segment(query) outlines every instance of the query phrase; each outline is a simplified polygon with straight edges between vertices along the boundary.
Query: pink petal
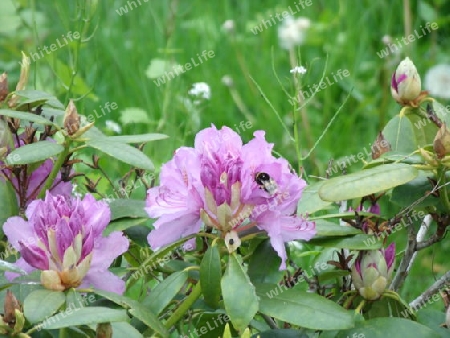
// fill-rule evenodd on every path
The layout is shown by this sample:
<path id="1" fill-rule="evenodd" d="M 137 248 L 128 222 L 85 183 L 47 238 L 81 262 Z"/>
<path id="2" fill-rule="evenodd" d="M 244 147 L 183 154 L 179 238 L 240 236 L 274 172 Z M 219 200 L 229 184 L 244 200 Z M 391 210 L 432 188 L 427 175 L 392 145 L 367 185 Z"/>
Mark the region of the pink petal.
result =
<path id="1" fill-rule="evenodd" d="M 21 247 L 19 241 L 30 244 L 36 244 L 36 240 L 37 236 L 30 222 L 26 222 L 23 218 L 15 216 L 10 218 L 5 222 L 3 226 L 3 230 L 7 237 L 8 237 L 8 241 L 16 250 L 20 251 Z"/>
<path id="2" fill-rule="evenodd" d="M 198 216 L 192 215 L 186 215 L 186 216 L 177 220 L 170 222 L 170 224 L 160 224 L 158 228 L 150 232 L 147 239 L 152 250 L 156 250 L 178 240 L 191 234 L 199 232 L 202 222 Z M 157 222 L 164 220 L 161 217 Z"/>
<path id="3" fill-rule="evenodd" d="M 86 275 L 82 283 L 78 288 L 88 288 L 93 287 L 102 290 L 116 293 L 120 295 L 124 294 L 125 288 L 125 282 L 120 278 L 107 270 L 93 270 L 91 269 Z"/>
<path id="4" fill-rule="evenodd" d="M 91 270 L 106 270 L 117 257 L 127 251 L 129 246 L 129 242 L 127 238 L 120 232 L 116 231 L 111 233 L 108 237 L 97 238 L 95 241 L 94 248 L 92 251 L 93 255 L 91 263 Z"/>

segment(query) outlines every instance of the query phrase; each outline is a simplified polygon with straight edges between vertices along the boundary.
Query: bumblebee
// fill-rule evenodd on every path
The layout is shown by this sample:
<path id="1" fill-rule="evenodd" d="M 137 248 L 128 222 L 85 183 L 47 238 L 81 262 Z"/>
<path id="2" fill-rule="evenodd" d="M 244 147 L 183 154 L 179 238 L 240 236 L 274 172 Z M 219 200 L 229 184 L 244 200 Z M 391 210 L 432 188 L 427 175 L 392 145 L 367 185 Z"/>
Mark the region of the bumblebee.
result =
<path id="1" fill-rule="evenodd" d="M 277 185 L 275 181 L 269 176 L 269 174 L 263 172 L 259 172 L 255 174 L 255 181 L 261 189 L 263 189 L 268 193 L 273 196 L 277 191 L 278 186 Z"/>

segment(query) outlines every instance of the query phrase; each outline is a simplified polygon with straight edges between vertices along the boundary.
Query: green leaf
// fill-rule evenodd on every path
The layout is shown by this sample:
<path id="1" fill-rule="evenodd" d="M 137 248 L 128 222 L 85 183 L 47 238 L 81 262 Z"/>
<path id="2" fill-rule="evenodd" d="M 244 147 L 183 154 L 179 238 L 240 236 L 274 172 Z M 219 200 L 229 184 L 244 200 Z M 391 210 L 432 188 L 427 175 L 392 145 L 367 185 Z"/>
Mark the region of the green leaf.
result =
<path id="1" fill-rule="evenodd" d="M 157 315 L 159 315 L 164 309 L 173 299 L 175 297 L 186 282 L 188 277 L 188 272 L 183 270 L 174 273 L 157 285 L 150 293 L 142 302 L 142 306 L 149 309 L 149 310 Z"/>
<path id="2" fill-rule="evenodd" d="M 65 110 L 64 105 L 54 96 L 48 93 L 42 91 L 34 90 L 22 90 L 16 91 L 16 95 L 20 97 L 19 104 L 23 105 L 27 104 L 28 105 L 36 106 L 44 104 L 51 106 L 55 108 Z"/>
<path id="3" fill-rule="evenodd" d="M 281 259 L 271 245 L 269 240 L 263 240 L 258 246 L 250 257 L 248 268 L 248 275 L 252 283 L 277 283 L 282 277 L 284 272 L 278 270 L 281 263 Z"/>
<path id="4" fill-rule="evenodd" d="M 322 200 L 319 196 L 318 191 L 326 181 L 319 181 L 307 186 L 302 193 L 302 197 L 298 203 L 297 214 L 300 215 L 311 214 L 317 211 L 322 210 L 331 204 L 333 202 Z"/>
<path id="5" fill-rule="evenodd" d="M 46 319 L 43 323 L 43 327 L 46 329 L 57 329 L 70 326 L 87 325 L 109 322 L 122 322 L 130 320 L 125 310 L 120 310 L 103 307 L 85 307 L 76 309 L 73 311 L 57 314 L 54 316 Z"/>
<path id="6" fill-rule="evenodd" d="M 440 335 L 440 337 L 445 338 L 449 337 L 449 329 L 442 327 L 442 325 L 445 321 L 445 313 L 437 310 L 427 309 L 422 309 L 417 312 L 417 321 L 422 324 L 432 329 Z"/>
<path id="7" fill-rule="evenodd" d="M 126 322 L 113 322 L 115 323 L 111 323 L 111 325 L 113 333 L 113 337 L 117 337 L 136 338 L 144 338 L 144 336 L 135 328 L 130 324 Z"/>
<path id="8" fill-rule="evenodd" d="M 150 220 L 147 218 L 140 218 L 132 219 L 125 218 L 115 221 L 111 222 L 105 229 L 103 232 L 103 235 L 106 236 L 115 231 L 123 231 L 131 227 L 133 227 L 144 223 Z"/>
<path id="9" fill-rule="evenodd" d="M 3 236 L 3 230 L 2 232 L 4 222 L 10 217 L 15 216 L 19 214 L 19 209 L 17 201 L 17 197 L 15 192 L 9 182 L 4 182 L 0 180 L 0 211 L 1 209 L 0 216 L 0 235 Z"/>
<path id="10" fill-rule="evenodd" d="M 325 182 L 319 190 L 320 199 L 333 202 L 353 199 L 384 191 L 406 183 L 414 179 L 418 174 L 418 170 L 407 164 L 397 163 L 399 164 L 386 164 L 343 176 L 333 178 Z"/>
<path id="11" fill-rule="evenodd" d="M 351 226 L 341 226 L 331 222 L 321 219 L 314 221 L 316 226 L 316 230 L 317 232 L 316 236 L 346 236 L 354 234 L 362 234 L 362 231 L 355 228 Z"/>
<path id="12" fill-rule="evenodd" d="M 437 126 L 433 123 L 427 118 L 416 114 L 407 114 L 408 119 L 410 120 L 414 127 L 413 129 L 415 134 L 416 142 L 419 147 L 423 147 L 430 144 L 433 144 L 434 139 L 438 130 Z"/>
<path id="13" fill-rule="evenodd" d="M 6 161 L 9 165 L 28 164 L 39 162 L 55 156 L 64 151 L 64 147 L 61 145 L 53 142 L 47 141 L 41 141 L 23 146 L 17 148 L 13 151 L 7 156 Z"/>
<path id="14" fill-rule="evenodd" d="M 62 292 L 43 289 L 34 291 L 27 296 L 24 301 L 24 314 L 28 321 L 29 321 L 33 324 L 42 321 L 48 317 L 54 314 L 65 302 L 66 298 L 64 292 Z"/>
<path id="15" fill-rule="evenodd" d="M 297 288 L 286 289 L 282 291 L 280 285 L 270 284 L 257 285 L 257 294 L 260 299 L 260 312 L 283 321 L 296 325 L 311 329 L 322 330 L 338 330 L 351 328 L 354 326 L 353 311 L 347 311 L 332 301 L 316 294 L 298 290 Z"/>
<path id="16" fill-rule="evenodd" d="M 217 308 L 220 300 L 221 290 L 220 285 L 220 281 L 222 276 L 221 269 L 221 265 L 220 254 L 217 246 L 213 243 L 208 249 L 204 256 L 200 266 L 200 280 L 202 288 L 202 292 L 204 296 L 205 303 L 214 308 Z"/>
<path id="17" fill-rule="evenodd" d="M 390 198 L 392 202 L 402 207 L 410 206 L 414 203 L 416 203 L 419 199 L 423 199 L 419 203 L 415 204 L 415 208 L 422 208 L 430 206 L 436 206 L 441 204 L 441 200 L 433 195 L 430 195 L 425 198 L 422 198 L 433 189 L 429 178 L 431 178 L 435 175 L 431 172 L 427 172 L 420 170 L 418 177 L 411 181 L 403 185 L 395 187 L 393 190 Z"/>
<path id="18" fill-rule="evenodd" d="M 109 204 L 111 211 L 111 220 L 115 220 L 121 218 L 147 218 L 148 220 L 148 215 L 145 210 L 145 201 L 140 200 L 124 199 L 115 199 Z"/>
<path id="19" fill-rule="evenodd" d="M 392 151 L 403 152 L 408 153 L 413 152 L 417 149 L 417 145 L 413 126 L 410 120 L 404 115 L 397 115 L 389 121 L 387 125 L 384 128 L 382 133 L 384 137 L 389 143 Z"/>
<path id="20" fill-rule="evenodd" d="M 129 145 L 113 141 L 109 141 L 105 136 L 101 138 L 91 139 L 86 142 L 86 145 L 101 151 L 123 162 L 131 165 L 137 168 L 149 170 L 154 170 L 154 166 L 151 160 L 144 154 L 136 148 Z"/>
<path id="21" fill-rule="evenodd" d="M 23 269 L 12 263 L 2 260 L 0 260 L 0 271 L 6 271 L 15 272 L 26 276 L 27 272 L 23 270 Z M 2 255 L 5 255 L 5 253 L 2 253 Z"/>
<path id="22" fill-rule="evenodd" d="M 307 338 L 309 337 L 306 333 L 302 333 L 302 332 L 298 330 L 288 329 L 273 329 L 275 330 L 270 330 L 258 333 L 253 335 L 252 338 Z"/>
<path id="23" fill-rule="evenodd" d="M 344 338 L 362 335 L 363 337 L 378 338 L 383 338 L 387 337 L 392 338 L 418 337 L 435 338 L 439 338 L 440 336 L 429 328 L 413 321 L 401 318 L 387 317 L 375 318 L 359 323 L 352 329 L 339 332 L 336 338 Z"/>
<path id="24" fill-rule="evenodd" d="M 258 310 L 258 299 L 255 292 L 255 288 L 244 270 L 235 253 L 230 255 L 227 268 L 221 282 L 221 286 L 225 309 L 228 316 L 229 316 L 234 327 L 241 331 L 245 329 L 253 318 Z"/>
<path id="25" fill-rule="evenodd" d="M 133 135 L 113 136 L 107 137 L 108 141 L 112 141 L 124 143 L 144 143 L 152 141 L 160 140 L 168 138 L 168 136 L 163 134 L 151 133 L 147 134 Z"/>
<path id="26" fill-rule="evenodd" d="M 54 125 L 54 123 L 47 119 L 39 115 L 27 112 L 10 110 L 0 109 L 0 117 L 1 115 L 28 121 L 43 125 Z"/>
<path id="27" fill-rule="evenodd" d="M 119 295 L 115 293 L 96 289 L 94 292 L 99 295 L 106 298 L 123 307 L 129 309 L 130 314 L 137 318 L 149 327 L 159 333 L 164 337 L 168 337 L 168 332 L 155 314 L 138 302 L 127 297 Z"/>
<path id="28" fill-rule="evenodd" d="M 308 242 L 313 245 L 317 245 L 327 247 L 343 248 L 353 250 L 371 250 L 378 249 L 382 247 L 382 236 L 379 240 L 375 235 L 359 234 L 354 236 L 348 237 L 329 237 L 323 238 L 315 237 Z"/>

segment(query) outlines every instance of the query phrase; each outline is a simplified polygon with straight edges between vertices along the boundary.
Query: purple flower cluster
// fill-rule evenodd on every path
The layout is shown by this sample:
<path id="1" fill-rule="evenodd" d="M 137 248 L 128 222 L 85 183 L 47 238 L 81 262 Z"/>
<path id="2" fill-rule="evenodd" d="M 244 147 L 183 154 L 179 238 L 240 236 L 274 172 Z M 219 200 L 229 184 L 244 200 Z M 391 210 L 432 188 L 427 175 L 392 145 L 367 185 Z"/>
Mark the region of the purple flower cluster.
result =
<path id="1" fill-rule="evenodd" d="M 287 161 L 282 158 L 275 158 L 272 154 L 273 145 L 266 142 L 263 131 L 256 131 L 252 140 L 244 145 L 239 135 L 226 126 L 219 130 L 214 126 L 198 132 L 194 148 L 182 147 L 176 151 L 173 158 L 161 168 L 160 185 L 148 190 L 146 210 L 150 217 L 157 219 L 154 224 L 155 229 L 149 234 L 148 239 L 151 248 L 155 250 L 186 236 L 199 232 L 203 223 L 220 231 L 223 237 L 239 239 L 236 234 L 253 227 L 266 231 L 270 239 L 271 244 L 283 261 L 279 269 L 286 269 L 286 259 L 285 242 L 301 239 L 309 241 L 315 234 L 315 224 L 295 215 L 298 202 L 306 185 L 305 181 L 292 172 Z"/>
<path id="2" fill-rule="evenodd" d="M 93 287 L 121 294 L 125 291 L 125 282 L 107 270 L 116 257 L 128 250 L 129 242 L 121 232 L 114 232 L 104 238 L 102 233 L 110 221 L 110 208 L 105 202 L 97 201 L 88 193 L 83 200 L 76 198 L 68 198 L 60 195 L 54 196 L 47 192 L 45 200 L 36 200 L 30 203 L 26 211 L 27 221 L 20 217 L 11 217 L 5 222 L 3 229 L 13 247 L 20 252 L 21 257 L 16 264 L 28 273 L 36 270 L 41 270 L 41 282 L 45 288 L 62 291 L 71 288 L 95 286 Z M 7 278 L 11 280 L 19 276 L 14 273 L 6 273 Z"/>

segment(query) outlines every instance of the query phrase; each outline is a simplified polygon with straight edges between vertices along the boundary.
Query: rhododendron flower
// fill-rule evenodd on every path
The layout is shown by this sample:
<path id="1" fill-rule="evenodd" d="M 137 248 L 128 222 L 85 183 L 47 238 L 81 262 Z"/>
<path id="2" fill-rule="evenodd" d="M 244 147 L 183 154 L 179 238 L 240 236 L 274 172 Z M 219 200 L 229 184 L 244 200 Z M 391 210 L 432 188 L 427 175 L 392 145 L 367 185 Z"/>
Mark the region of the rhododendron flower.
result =
<path id="1" fill-rule="evenodd" d="M 354 286 L 361 296 L 368 300 L 375 300 L 381 297 L 391 279 L 395 264 L 395 243 L 393 243 L 385 249 L 384 248 L 377 250 L 361 251 L 356 259 L 351 272 Z"/>
<path id="2" fill-rule="evenodd" d="M 115 258 L 127 250 L 129 243 L 121 232 L 112 232 L 108 237 L 103 237 L 102 233 L 110 221 L 110 210 L 107 203 L 95 200 L 93 196 L 86 194 L 83 200 L 79 198 L 67 198 L 61 195 L 55 196 L 47 192 L 45 200 L 35 200 L 28 207 L 26 211 L 27 222 L 20 217 L 9 218 L 4 225 L 3 230 L 12 246 L 21 253 L 21 257 L 16 264 L 28 273 L 36 270 L 41 270 L 41 282 L 43 286 L 49 289 L 62 291 L 69 288 L 86 287 L 94 287 L 108 291 L 123 294 L 125 287 L 125 282 L 110 272 L 108 268 Z M 10 281 L 19 275 L 13 273 L 5 273 Z"/>
<path id="3" fill-rule="evenodd" d="M 230 251 L 237 249 L 238 233 L 253 227 L 266 231 L 270 238 L 270 242 L 282 260 L 280 269 L 285 269 L 286 253 L 284 243 L 297 239 L 310 240 L 315 234 L 315 224 L 295 215 L 298 202 L 306 185 L 305 181 L 292 172 L 287 161 L 281 158 L 275 158 L 272 154 L 273 145 L 266 142 L 263 131 L 256 131 L 252 140 L 244 146 L 239 135 L 228 127 L 224 127 L 220 130 L 213 126 L 199 132 L 196 137 L 194 148 L 183 147 L 177 150 L 173 158 L 161 168 L 160 185 L 148 190 L 146 211 L 151 218 L 157 218 L 154 224 L 155 229 L 148 236 L 149 245 L 154 250 L 194 233 L 199 232 L 203 223 L 220 231 L 223 238 L 233 238 L 232 243 L 226 243 Z"/>

